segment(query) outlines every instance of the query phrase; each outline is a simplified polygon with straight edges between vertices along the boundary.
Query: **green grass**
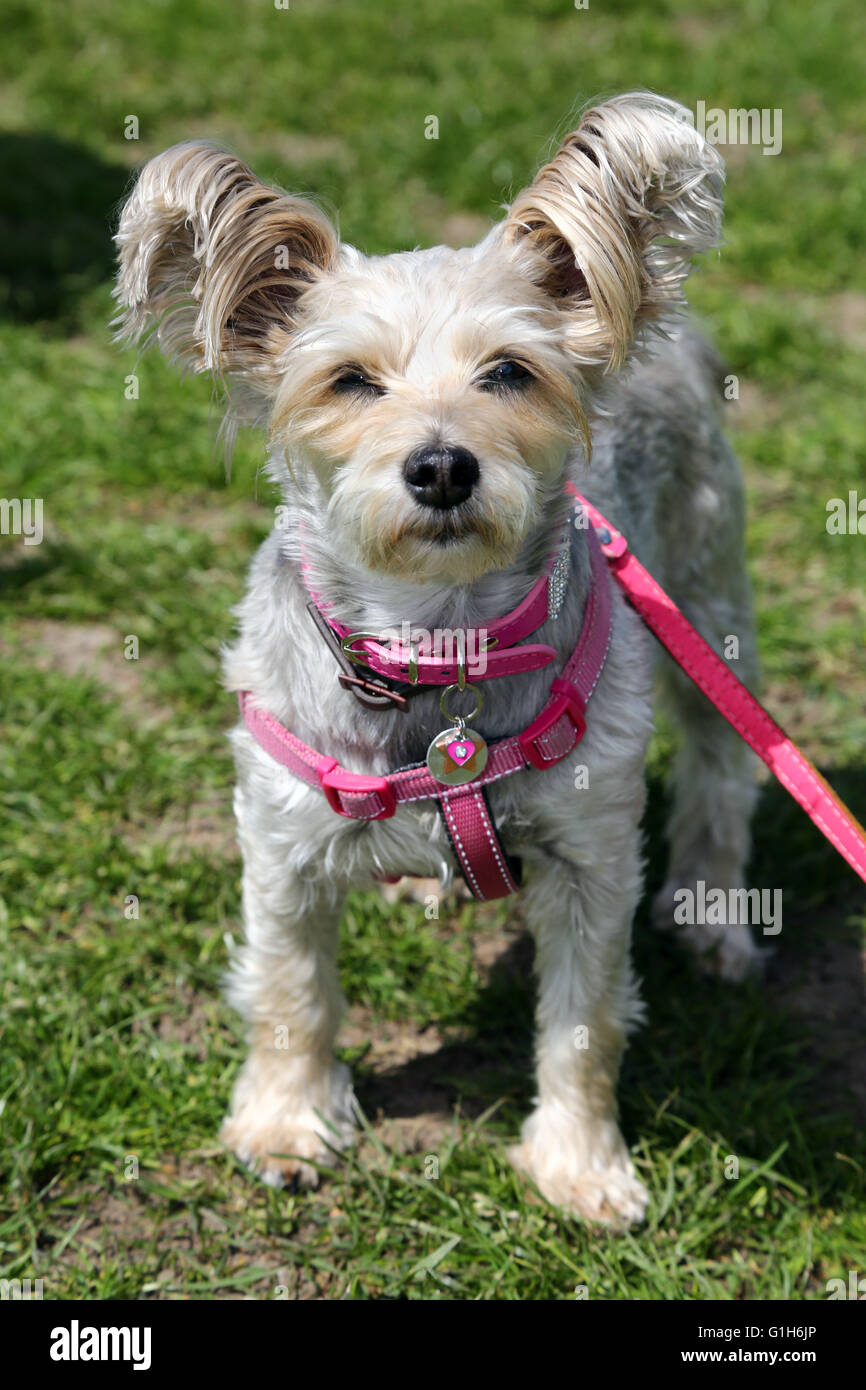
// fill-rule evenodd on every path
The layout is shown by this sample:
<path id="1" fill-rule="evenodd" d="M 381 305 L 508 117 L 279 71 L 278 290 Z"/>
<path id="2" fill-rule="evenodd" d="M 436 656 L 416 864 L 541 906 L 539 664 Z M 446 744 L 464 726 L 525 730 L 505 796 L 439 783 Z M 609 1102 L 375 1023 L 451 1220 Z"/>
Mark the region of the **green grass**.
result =
<path id="1" fill-rule="evenodd" d="M 214 1140 L 243 1050 L 239 1026 L 218 992 L 238 918 L 238 861 L 230 847 L 230 701 L 218 689 L 218 655 L 251 551 L 270 523 L 260 439 L 242 438 L 228 483 L 214 441 L 218 412 L 208 382 L 177 382 L 163 362 L 117 353 L 109 338 L 110 225 L 136 162 L 194 133 L 223 138 L 263 172 L 338 209 L 343 235 L 373 252 L 433 242 L 452 216 L 482 224 L 530 175 L 576 100 L 641 85 L 712 106 L 783 108 L 783 153 L 736 150 L 730 168 L 726 249 L 693 279 L 691 296 L 740 380 L 742 398 L 727 409 L 750 489 L 749 541 L 769 702 L 862 816 L 865 809 L 866 540 L 826 535 L 825 504 L 866 478 L 862 401 L 866 344 L 864 12 L 850 0 L 795 7 L 768 0 L 701 8 L 672 0 L 650 7 L 624 0 L 576 11 L 563 0 L 425 0 L 411 7 L 294 0 L 288 12 L 256 0 L 219 8 L 199 0 L 77 6 L 8 3 L 0 65 L 0 390 L 4 495 L 44 498 L 46 539 L 39 548 L 1 537 L 0 875 L 3 993 L 0 1261 L 3 1277 L 43 1277 L 46 1297 L 574 1298 L 729 1299 L 825 1298 L 824 1280 L 866 1266 L 863 1172 L 863 898 L 856 880 L 778 788 L 766 788 L 757 818 L 753 882 L 783 887 L 785 917 L 766 985 L 732 988 L 705 979 L 639 915 L 635 950 L 651 1018 L 628 1052 L 621 1089 L 624 1129 L 653 1198 L 647 1227 L 620 1238 L 589 1231 L 545 1206 L 511 1172 L 504 1155 L 531 1098 L 531 957 L 515 902 L 494 909 L 452 905 L 433 923 L 414 904 L 387 911 L 375 894 L 355 896 L 344 919 L 342 967 L 351 1013 L 346 1045 L 369 1126 L 356 1155 L 313 1196 L 260 1188 Z M 651 886 L 659 880 L 666 738 L 657 740 L 647 826 Z M 139 661 L 123 661 L 125 635 L 139 636 Z M 126 400 L 123 380 L 136 367 L 140 398 Z M 426 115 L 439 116 L 440 140 L 423 139 Z M 127 115 L 138 115 L 140 140 L 122 138 Z"/>

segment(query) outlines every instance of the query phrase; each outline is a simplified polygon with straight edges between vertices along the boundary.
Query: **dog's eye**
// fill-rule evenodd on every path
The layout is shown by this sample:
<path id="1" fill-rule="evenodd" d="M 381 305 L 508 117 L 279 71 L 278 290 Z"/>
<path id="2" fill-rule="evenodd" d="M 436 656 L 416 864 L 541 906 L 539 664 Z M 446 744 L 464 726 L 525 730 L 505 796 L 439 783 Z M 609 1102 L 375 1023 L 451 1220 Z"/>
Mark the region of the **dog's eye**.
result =
<path id="1" fill-rule="evenodd" d="M 490 390 L 499 387 L 512 387 L 521 388 L 527 385 L 533 378 L 529 370 L 516 360 L 507 359 L 498 363 L 484 375 L 478 384 L 481 390 Z"/>
<path id="2" fill-rule="evenodd" d="M 383 395 L 383 389 L 377 384 L 369 379 L 359 367 L 345 367 L 332 383 L 332 388 L 336 393 L 375 396 Z"/>

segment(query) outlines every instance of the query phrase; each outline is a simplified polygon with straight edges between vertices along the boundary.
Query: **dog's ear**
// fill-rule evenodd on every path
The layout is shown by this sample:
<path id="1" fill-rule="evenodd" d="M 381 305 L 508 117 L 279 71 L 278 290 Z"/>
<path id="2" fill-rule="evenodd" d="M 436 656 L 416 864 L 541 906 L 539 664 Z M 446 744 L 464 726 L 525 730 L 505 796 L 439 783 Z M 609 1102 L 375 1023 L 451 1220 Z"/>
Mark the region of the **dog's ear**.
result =
<path id="1" fill-rule="evenodd" d="M 506 242 L 528 244 L 536 251 L 534 274 L 569 316 L 568 339 L 575 354 L 584 364 L 612 369 L 622 364 L 639 323 L 659 318 L 683 301 L 682 290 L 692 254 L 719 244 L 724 166 L 721 157 L 697 132 L 685 107 L 649 93 L 632 93 L 589 109 L 552 159 L 512 204 L 503 227 Z"/>
<path id="2" fill-rule="evenodd" d="M 297 302 L 304 290 L 334 263 L 338 235 L 325 215 L 309 201 L 263 184 L 240 160 L 206 142 L 188 142 L 169 149 L 145 165 L 123 210 L 116 238 L 120 265 L 115 295 L 123 308 L 116 322 L 122 338 L 138 341 L 150 324 L 164 353 L 196 371 L 209 371 L 241 380 L 256 395 L 269 395 L 275 380 L 276 362 L 291 333 Z"/>

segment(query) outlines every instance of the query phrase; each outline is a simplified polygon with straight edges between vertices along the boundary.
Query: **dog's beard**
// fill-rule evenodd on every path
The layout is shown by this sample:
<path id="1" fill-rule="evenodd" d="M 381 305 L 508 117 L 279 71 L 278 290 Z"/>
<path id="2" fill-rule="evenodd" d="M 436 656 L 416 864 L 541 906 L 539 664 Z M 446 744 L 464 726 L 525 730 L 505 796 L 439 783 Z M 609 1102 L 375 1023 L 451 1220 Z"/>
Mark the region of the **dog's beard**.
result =
<path id="1" fill-rule="evenodd" d="M 405 579 L 460 583 L 470 583 L 489 570 L 505 567 L 517 554 L 523 535 L 523 528 L 509 527 L 501 520 L 492 522 L 471 514 L 461 517 L 448 512 L 437 520 L 410 520 L 404 527 L 393 523 L 386 531 L 378 530 L 356 537 L 360 558 L 368 568 Z"/>
<path id="2" fill-rule="evenodd" d="M 407 497 L 402 483 L 397 487 L 383 487 L 363 496 L 363 507 L 351 489 L 338 489 L 331 500 L 331 514 L 344 543 L 367 569 L 403 579 L 455 583 L 470 583 L 488 571 L 505 567 L 516 557 L 535 512 L 533 491 L 526 487 L 517 487 L 505 502 L 501 498 L 476 496 L 448 510 L 421 507 Z"/>
<path id="3" fill-rule="evenodd" d="M 503 543 L 505 538 L 501 533 L 501 528 L 492 524 L 481 509 L 468 502 L 448 510 L 426 509 L 414 520 L 410 520 L 403 529 L 403 538 L 432 543 L 439 547 L 456 545 L 476 539 L 494 547 Z"/>

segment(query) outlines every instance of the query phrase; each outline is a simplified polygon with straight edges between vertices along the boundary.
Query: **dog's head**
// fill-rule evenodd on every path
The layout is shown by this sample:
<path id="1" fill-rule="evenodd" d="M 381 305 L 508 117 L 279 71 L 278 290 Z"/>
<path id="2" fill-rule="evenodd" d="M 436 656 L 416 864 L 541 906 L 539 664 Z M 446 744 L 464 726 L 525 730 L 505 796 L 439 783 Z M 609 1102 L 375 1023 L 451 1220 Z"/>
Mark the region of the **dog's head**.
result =
<path id="1" fill-rule="evenodd" d="M 135 339 L 151 324 L 166 355 L 225 380 L 236 413 L 268 428 L 287 459 L 317 475 L 337 542 L 370 568 L 398 575 L 461 582 L 510 563 L 548 498 L 560 490 L 565 456 L 577 441 L 588 445 L 587 405 L 605 375 L 622 366 L 642 325 L 662 318 L 680 303 L 690 256 L 718 242 L 723 164 L 676 104 L 648 94 L 632 94 L 595 106 L 482 243 L 471 249 L 440 248 L 371 258 L 340 242 L 332 223 L 310 202 L 266 186 L 235 158 L 205 143 L 187 143 L 169 150 L 146 165 L 124 209 L 119 229 L 121 329 Z"/>

